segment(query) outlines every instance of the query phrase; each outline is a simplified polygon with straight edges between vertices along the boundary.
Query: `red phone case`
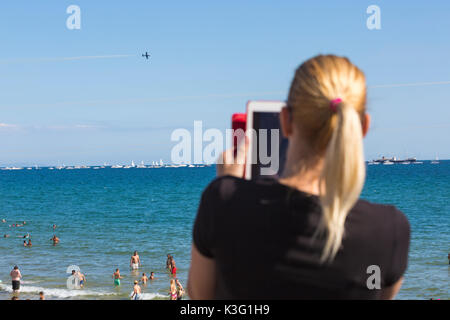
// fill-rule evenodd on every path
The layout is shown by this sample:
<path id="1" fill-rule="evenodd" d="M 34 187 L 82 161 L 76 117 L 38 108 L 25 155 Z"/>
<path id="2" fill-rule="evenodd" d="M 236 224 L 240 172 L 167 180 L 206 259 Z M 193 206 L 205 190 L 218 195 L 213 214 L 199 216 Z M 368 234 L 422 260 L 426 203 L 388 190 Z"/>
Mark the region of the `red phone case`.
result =
<path id="1" fill-rule="evenodd" d="M 238 129 L 242 129 L 245 133 L 246 129 L 246 113 L 236 113 L 232 115 L 232 128 L 234 131 Z M 234 136 L 233 140 L 234 156 L 236 158 L 238 138 Z M 244 177 L 245 175 L 245 168 L 244 170 Z"/>
<path id="2" fill-rule="evenodd" d="M 232 115 L 232 129 L 235 131 L 239 129 L 242 129 L 245 133 L 246 129 L 246 114 L 244 113 L 236 113 Z M 237 147 L 238 140 L 236 136 L 233 140 L 233 146 L 235 150 Z"/>
<path id="3" fill-rule="evenodd" d="M 244 113 L 236 113 L 232 115 L 232 128 L 233 130 L 242 129 L 245 131 L 246 129 L 246 114 Z"/>

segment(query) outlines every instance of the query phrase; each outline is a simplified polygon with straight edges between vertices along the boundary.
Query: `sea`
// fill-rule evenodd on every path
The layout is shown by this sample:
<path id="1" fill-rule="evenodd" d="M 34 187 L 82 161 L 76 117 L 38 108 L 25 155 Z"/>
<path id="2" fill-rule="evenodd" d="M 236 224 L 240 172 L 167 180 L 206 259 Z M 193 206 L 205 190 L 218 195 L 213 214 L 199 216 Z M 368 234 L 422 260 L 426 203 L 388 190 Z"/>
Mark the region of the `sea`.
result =
<path id="1" fill-rule="evenodd" d="M 0 222 L 0 300 L 11 299 L 12 293 L 9 273 L 14 265 L 18 265 L 23 276 L 20 299 L 36 300 L 40 291 L 44 292 L 47 299 L 129 299 L 134 280 L 139 280 L 143 273 L 155 272 L 155 279 L 143 287 L 143 299 L 168 299 L 170 276 L 166 269 L 166 254 L 172 254 L 176 262 L 178 279 L 186 287 L 190 262 L 192 228 L 202 191 L 215 176 L 215 166 L 210 167 L 146 168 L 115 169 L 107 167 L 103 169 L 51 170 L 47 168 L 28 170 L 0 170 L 0 220 L 6 219 L 5 223 Z M 404 212 L 410 221 L 412 233 L 408 267 L 403 285 L 396 299 L 449 299 L 450 266 L 447 256 L 450 250 L 450 160 L 445 160 L 436 165 L 427 160 L 417 164 L 367 165 L 366 183 L 361 197 L 370 201 L 394 205 Z M 87 280 L 84 289 L 68 289 L 67 281 L 73 268 L 79 268 Z M 129 263 L 131 255 L 136 249 L 141 258 L 142 266 L 138 271 L 130 270 Z M 114 287 L 112 276 L 115 268 L 119 268 L 123 277 L 121 286 Z M 23 247 L 23 237 L 30 233 L 33 247 Z M 60 239 L 60 243 L 54 247 L 50 239 L 55 233 Z M 26 225 L 18 227 L 10 226 L 24 221 Z M 53 223 L 58 227 L 53 230 Z"/>

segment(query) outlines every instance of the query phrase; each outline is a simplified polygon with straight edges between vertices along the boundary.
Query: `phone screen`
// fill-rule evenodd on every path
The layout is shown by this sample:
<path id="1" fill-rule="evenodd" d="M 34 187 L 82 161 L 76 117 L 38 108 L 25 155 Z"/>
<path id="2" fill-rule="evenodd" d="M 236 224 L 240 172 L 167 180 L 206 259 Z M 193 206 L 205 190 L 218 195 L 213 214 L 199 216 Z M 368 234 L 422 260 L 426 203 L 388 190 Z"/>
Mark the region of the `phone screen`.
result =
<path id="1" fill-rule="evenodd" d="M 253 112 L 253 124 L 254 134 L 256 134 L 257 140 L 253 139 L 253 149 L 251 171 L 251 178 L 254 179 L 261 177 L 265 177 L 278 178 L 282 173 L 286 159 L 286 153 L 289 140 L 283 137 L 280 127 L 280 112 Z"/>

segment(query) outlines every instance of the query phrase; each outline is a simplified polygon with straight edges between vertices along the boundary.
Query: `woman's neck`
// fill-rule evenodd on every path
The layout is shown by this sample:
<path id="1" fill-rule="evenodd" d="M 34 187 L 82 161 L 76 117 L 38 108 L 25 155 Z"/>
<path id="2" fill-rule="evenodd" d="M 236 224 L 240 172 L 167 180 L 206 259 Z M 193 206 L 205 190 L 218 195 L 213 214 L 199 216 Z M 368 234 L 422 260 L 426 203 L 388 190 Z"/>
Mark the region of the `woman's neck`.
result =
<path id="1" fill-rule="evenodd" d="M 307 148 L 293 139 L 290 139 L 287 153 L 287 157 L 283 172 L 279 182 L 283 184 L 310 194 L 319 195 L 319 183 L 323 165 L 323 157 L 317 156 L 304 156 L 313 153 Z"/>

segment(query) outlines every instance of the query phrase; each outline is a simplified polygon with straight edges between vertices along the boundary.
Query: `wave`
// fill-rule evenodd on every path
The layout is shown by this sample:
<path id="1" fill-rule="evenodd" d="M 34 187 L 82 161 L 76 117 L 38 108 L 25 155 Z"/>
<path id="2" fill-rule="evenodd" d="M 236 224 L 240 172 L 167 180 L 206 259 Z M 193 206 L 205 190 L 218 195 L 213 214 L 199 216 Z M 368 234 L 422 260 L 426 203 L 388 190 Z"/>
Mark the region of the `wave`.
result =
<path id="1" fill-rule="evenodd" d="M 58 288 L 47 288 L 35 286 L 21 286 L 20 291 L 22 293 L 34 293 L 38 294 L 40 291 L 44 292 L 46 296 L 50 296 L 58 298 L 63 299 L 74 297 L 87 296 L 98 296 L 117 295 L 117 293 L 111 292 L 102 292 L 90 290 L 74 290 Z M 12 289 L 11 286 L 3 285 L 5 284 L 0 283 L 0 290 L 12 293 Z"/>
<path id="2" fill-rule="evenodd" d="M 23 280 L 19 281 L 21 282 L 21 285 L 28 284 L 33 284 L 41 282 L 39 281 Z"/>
<path id="3" fill-rule="evenodd" d="M 142 300 L 150 300 L 161 299 L 165 299 L 167 300 L 169 296 L 168 295 L 164 295 L 157 293 L 142 293 L 141 296 L 142 296 Z"/>
<path id="4" fill-rule="evenodd" d="M 32 293 L 37 294 L 42 291 L 46 296 L 53 297 L 59 299 L 65 299 L 77 297 L 90 297 L 111 296 L 116 296 L 120 294 L 116 292 L 105 292 L 97 291 L 86 289 L 78 290 L 74 290 L 62 288 L 47 288 L 36 286 L 27 286 L 21 285 L 20 292 L 29 294 Z M 141 299 L 143 300 L 168 299 L 168 294 L 164 295 L 159 293 L 141 293 Z M 12 289 L 10 285 L 6 285 L 0 281 L 0 290 L 5 292 L 12 293 Z M 32 283 L 32 281 L 21 281 L 22 284 L 27 283 Z"/>

